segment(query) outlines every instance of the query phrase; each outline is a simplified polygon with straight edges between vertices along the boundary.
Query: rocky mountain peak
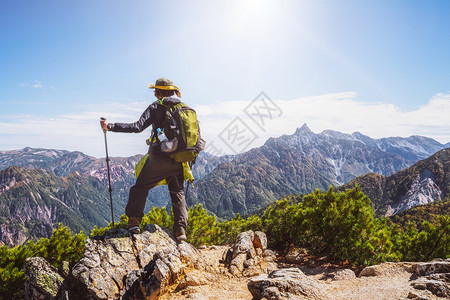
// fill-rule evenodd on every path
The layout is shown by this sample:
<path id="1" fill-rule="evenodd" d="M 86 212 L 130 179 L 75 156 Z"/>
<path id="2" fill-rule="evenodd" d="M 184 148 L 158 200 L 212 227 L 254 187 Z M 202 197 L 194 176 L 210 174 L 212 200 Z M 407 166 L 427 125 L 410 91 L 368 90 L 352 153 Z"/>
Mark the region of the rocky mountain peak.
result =
<path id="1" fill-rule="evenodd" d="M 310 134 L 314 134 L 307 125 L 305 122 L 302 126 L 302 127 L 296 129 L 295 133 L 293 134 L 296 135 L 301 135 Z"/>
<path id="2" fill-rule="evenodd" d="M 340 131 L 330 130 L 324 130 L 320 135 L 326 136 L 342 140 L 355 140 L 355 139 L 352 135 L 339 132 Z"/>

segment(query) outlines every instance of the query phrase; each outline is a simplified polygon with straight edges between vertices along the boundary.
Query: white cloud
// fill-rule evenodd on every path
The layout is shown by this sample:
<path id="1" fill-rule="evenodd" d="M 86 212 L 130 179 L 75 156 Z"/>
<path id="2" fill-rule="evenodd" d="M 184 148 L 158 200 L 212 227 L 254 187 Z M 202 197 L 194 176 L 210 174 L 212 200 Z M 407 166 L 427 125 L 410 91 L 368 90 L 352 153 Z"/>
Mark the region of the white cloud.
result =
<path id="1" fill-rule="evenodd" d="M 34 88 L 38 88 L 42 89 L 43 87 L 42 83 L 40 81 L 36 80 L 35 80 L 34 84 L 30 85 Z"/>
<path id="2" fill-rule="evenodd" d="M 374 103 L 357 100 L 355 92 L 347 92 L 343 93 L 329 94 L 290 100 L 274 100 L 275 104 L 283 111 L 282 116 L 268 120 L 262 131 L 243 111 L 250 101 L 244 104 L 237 102 L 222 103 L 199 107 L 198 112 L 203 125 L 202 130 L 209 141 L 226 153 L 232 153 L 231 149 L 219 138 L 219 133 L 225 129 L 237 115 L 259 136 L 249 147 L 256 147 L 261 145 L 270 137 L 276 137 L 285 134 L 291 134 L 304 123 L 307 123 L 312 131 L 318 133 L 324 130 L 329 129 L 350 133 L 357 131 L 374 138 L 396 136 L 407 137 L 413 135 L 421 135 L 433 138 L 444 144 L 450 142 L 450 94 L 440 94 L 435 96 L 425 105 L 413 111 L 407 112 L 403 111 L 395 105 L 387 103 Z"/>
<path id="3" fill-rule="evenodd" d="M 43 89 L 43 87 L 42 82 L 38 80 L 34 80 L 34 83 L 31 84 L 26 82 L 23 82 L 18 85 L 21 87 L 31 87 L 36 88 Z"/>
<path id="4" fill-rule="evenodd" d="M 246 149 L 262 145 L 270 137 L 275 137 L 292 133 L 305 122 L 316 134 L 328 128 L 350 134 L 357 131 L 374 138 L 396 136 L 407 137 L 413 135 L 421 135 L 433 138 L 442 143 L 450 143 L 450 94 L 439 94 L 431 98 L 429 102 L 416 110 L 407 112 L 390 103 L 372 103 L 359 100 L 354 92 L 343 92 L 289 100 L 272 100 L 282 111 L 282 115 L 267 121 L 262 131 L 243 111 L 252 101 L 231 101 L 214 104 L 193 106 L 197 111 L 201 126 L 202 134 L 207 139 L 207 145 L 213 145 L 222 153 L 234 153 L 218 136 L 238 116 L 258 136 Z M 105 117 L 112 122 L 135 122 L 150 103 L 142 101 L 136 102 L 126 101 L 122 103 L 109 103 L 105 105 L 96 104 L 78 109 L 72 113 L 48 118 L 32 115 L 1 116 L 0 125 L 0 150 L 17 149 L 27 146 L 81 151 L 87 154 L 99 157 L 104 156 L 104 137 L 99 125 L 99 117 Z M 128 156 L 147 152 L 145 141 L 150 133 L 149 129 L 139 134 L 107 133 L 110 156 Z"/>

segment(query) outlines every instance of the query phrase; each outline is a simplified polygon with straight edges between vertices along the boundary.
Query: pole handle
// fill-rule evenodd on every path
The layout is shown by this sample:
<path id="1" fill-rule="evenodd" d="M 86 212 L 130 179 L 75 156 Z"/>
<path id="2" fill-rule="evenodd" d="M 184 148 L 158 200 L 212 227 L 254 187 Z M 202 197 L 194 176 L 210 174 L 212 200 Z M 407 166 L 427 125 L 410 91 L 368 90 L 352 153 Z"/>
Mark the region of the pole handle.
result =
<path id="1" fill-rule="evenodd" d="M 100 117 L 100 120 L 105 121 L 106 121 L 106 118 L 102 117 Z M 103 129 L 103 131 L 106 135 L 106 131 L 108 130 Z"/>

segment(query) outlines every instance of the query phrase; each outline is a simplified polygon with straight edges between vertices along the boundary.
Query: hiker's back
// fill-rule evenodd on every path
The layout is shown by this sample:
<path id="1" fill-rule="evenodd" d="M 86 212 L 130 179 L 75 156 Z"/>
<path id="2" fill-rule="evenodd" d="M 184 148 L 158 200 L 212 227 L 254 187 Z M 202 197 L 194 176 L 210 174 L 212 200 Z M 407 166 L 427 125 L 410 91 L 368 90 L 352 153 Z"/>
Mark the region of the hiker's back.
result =
<path id="1" fill-rule="evenodd" d="M 167 137 L 168 141 L 164 142 L 158 142 L 162 152 L 169 153 L 171 158 L 179 162 L 183 162 L 194 161 L 198 155 L 204 148 L 205 144 L 205 140 L 201 137 L 199 123 L 197 117 L 196 111 L 182 102 L 178 98 L 167 97 L 159 104 L 166 108 L 164 120 L 162 126 Z M 154 128 L 154 136 L 155 134 L 156 128 Z"/>

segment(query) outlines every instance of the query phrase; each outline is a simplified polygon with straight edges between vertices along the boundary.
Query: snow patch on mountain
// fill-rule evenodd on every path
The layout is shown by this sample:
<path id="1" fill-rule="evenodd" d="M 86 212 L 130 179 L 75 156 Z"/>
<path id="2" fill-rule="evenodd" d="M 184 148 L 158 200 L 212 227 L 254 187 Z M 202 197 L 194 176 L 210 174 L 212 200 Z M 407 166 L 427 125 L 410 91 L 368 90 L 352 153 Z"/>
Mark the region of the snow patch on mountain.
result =
<path id="1" fill-rule="evenodd" d="M 326 158 L 327 162 L 329 162 L 335 171 L 335 180 L 338 185 L 341 185 L 345 183 L 342 180 L 342 166 L 344 165 L 345 161 L 345 159 L 337 159 L 329 158 L 330 157 Z"/>

